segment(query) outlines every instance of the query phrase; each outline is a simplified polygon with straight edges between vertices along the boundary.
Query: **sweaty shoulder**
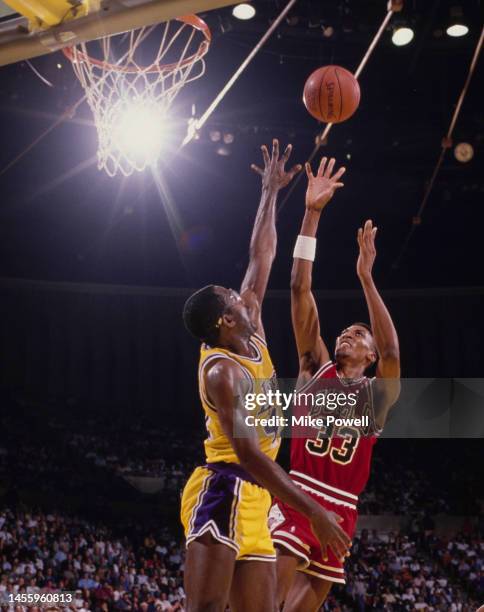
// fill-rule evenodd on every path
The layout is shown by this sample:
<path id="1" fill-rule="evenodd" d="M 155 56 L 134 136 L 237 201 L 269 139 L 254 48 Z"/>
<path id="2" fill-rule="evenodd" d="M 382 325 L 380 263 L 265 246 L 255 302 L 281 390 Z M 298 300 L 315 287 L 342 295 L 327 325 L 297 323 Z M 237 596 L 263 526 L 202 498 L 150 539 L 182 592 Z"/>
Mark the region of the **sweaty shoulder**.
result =
<path id="1" fill-rule="evenodd" d="M 212 363 L 208 365 L 204 373 L 205 382 L 205 386 L 210 398 L 212 391 L 230 393 L 234 396 L 247 392 L 246 386 L 247 382 L 246 374 L 241 367 L 236 361 L 226 357 L 221 356 Z"/>
<path id="2" fill-rule="evenodd" d="M 218 384 L 224 380 L 229 382 L 234 378 L 238 376 L 240 368 L 237 363 L 225 357 L 220 356 L 207 366 L 204 373 L 206 383 L 211 385 Z"/>

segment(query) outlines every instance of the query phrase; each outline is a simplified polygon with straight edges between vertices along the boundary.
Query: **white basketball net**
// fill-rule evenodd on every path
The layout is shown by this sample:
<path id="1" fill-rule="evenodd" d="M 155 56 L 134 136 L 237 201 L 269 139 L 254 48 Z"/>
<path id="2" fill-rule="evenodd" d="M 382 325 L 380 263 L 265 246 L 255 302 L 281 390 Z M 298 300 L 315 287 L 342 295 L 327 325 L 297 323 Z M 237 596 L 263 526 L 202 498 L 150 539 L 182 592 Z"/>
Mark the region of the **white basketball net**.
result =
<path id="1" fill-rule="evenodd" d="M 209 48 L 210 32 L 203 22 L 195 16 L 183 19 L 113 37 L 114 45 L 110 37 L 89 45 L 100 45 L 102 58 L 98 59 L 89 55 L 85 42 L 64 50 L 84 90 L 93 115 L 98 134 L 98 167 L 105 170 L 110 177 L 120 173 L 128 177 L 134 170 L 142 171 L 149 166 L 155 166 L 160 156 L 163 143 L 163 133 L 169 120 L 167 113 L 174 99 L 184 85 L 201 77 L 205 71 L 204 56 Z M 144 54 L 153 42 L 154 35 L 162 39 L 156 43 L 157 52 L 151 65 L 141 64 L 141 46 Z M 166 63 L 175 53 L 178 58 L 170 63 Z M 207 29 L 202 30 L 200 23 Z M 206 37 L 200 42 L 202 36 Z"/>

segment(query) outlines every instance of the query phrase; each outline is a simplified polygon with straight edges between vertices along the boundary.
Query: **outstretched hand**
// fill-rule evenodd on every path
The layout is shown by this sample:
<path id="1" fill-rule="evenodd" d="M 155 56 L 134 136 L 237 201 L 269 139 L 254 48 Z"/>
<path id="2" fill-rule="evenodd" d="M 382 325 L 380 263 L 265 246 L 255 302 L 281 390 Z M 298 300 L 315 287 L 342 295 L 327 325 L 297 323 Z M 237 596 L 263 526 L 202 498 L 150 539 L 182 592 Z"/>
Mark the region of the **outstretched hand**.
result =
<path id="1" fill-rule="evenodd" d="M 349 549 L 351 546 L 351 540 L 347 534 L 340 525 L 344 520 L 334 512 L 328 511 L 321 507 L 321 510 L 312 516 L 311 523 L 311 529 L 319 541 L 321 546 L 322 556 L 325 561 L 328 557 L 327 547 L 331 548 L 335 556 L 339 559 L 343 560 L 348 554 Z"/>
<path id="2" fill-rule="evenodd" d="M 288 144 L 282 156 L 279 159 L 279 141 L 275 138 L 273 141 L 272 153 L 270 156 L 266 145 L 262 145 L 261 149 L 263 157 L 264 165 L 263 169 L 254 164 L 251 165 L 251 169 L 258 173 L 262 178 L 262 183 L 264 188 L 272 188 L 278 190 L 288 185 L 293 178 L 303 167 L 299 164 L 295 165 L 288 171 L 285 170 L 285 165 L 289 159 L 292 151 L 292 145 Z"/>
<path id="3" fill-rule="evenodd" d="M 333 196 L 336 190 L 344 186 L 339 180 L 345 172 L 345 167 L 341 167 L 334 175 L 332 175 L 335 163 L 335 159 L 331 158 L 327 164 L 327 157 L 322 157 L 316 177 L 312 172 L 310 163 L 305 163 L 306 172 L 308 179 L 308 185 L 306 195 L 306 208 L 320 212 L 326 206 Z"/>
<path id="4" fill-rule="evenodd" d="M 357 273 L 360 279 L 371 276 L 372 270 L 376 255 L 375 240 L 377 229 L 377 227 L 373 227 L 372 220 L 367 220 L 363 228 L 358 228 L 357 238 L 359 249 L 359 254 L 357 262 Z"/>

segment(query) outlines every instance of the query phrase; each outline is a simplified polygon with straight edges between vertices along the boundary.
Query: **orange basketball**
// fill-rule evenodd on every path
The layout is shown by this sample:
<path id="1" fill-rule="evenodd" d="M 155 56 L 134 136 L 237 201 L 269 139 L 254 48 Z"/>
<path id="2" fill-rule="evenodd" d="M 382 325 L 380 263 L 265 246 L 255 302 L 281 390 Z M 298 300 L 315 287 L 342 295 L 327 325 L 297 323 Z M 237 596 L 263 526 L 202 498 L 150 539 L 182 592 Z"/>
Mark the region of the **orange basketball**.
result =
<path id="1" fill-rule="evenodd" d="M 305 84 L 303 96 L 303 101 L 310 114 L 320 121 L 328 123 L 340 123 L 352 116 L 359 106 L 360 98 L 360 88 L 358 82 L 351 72 L 339 66 L 332 65 L 319 68 L 310 75 Z"/>

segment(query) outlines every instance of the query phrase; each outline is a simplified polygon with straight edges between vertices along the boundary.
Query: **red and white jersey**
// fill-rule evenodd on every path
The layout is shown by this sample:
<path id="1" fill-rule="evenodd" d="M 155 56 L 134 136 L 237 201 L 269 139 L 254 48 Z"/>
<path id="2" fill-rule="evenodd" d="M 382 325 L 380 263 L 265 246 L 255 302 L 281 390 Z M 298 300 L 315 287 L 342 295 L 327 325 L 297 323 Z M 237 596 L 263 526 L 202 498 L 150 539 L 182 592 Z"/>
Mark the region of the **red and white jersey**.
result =
<path id="1" fill-rule="evenodd" d="M 361 435 L 361 429 L 344 425 L 323 428 L 318 432 L 314 430 L 315 436 L 311 438 L 305 437 L 293 437 L 291 441 L 290 474 L 294 482 L 304 490 L 328 501 L 356 510 L 359 495 L 365 487 L 369 477 L 372 452 L 379 432 L 368 435 Z M 371 380 L 366 377 L 355 380 L 340 379 L 334 362 L 327 362 L 318 371 L 298 392 L 303 393 L 316 393 L 329 390 L 336 393 L 355 394 L 355 404 L 351 410 L 353 416 L 369 415 L 373 419 L 373 401 Z"/>

